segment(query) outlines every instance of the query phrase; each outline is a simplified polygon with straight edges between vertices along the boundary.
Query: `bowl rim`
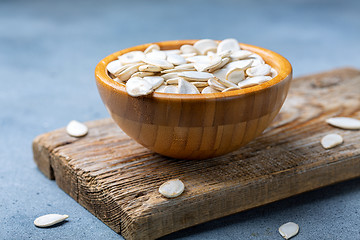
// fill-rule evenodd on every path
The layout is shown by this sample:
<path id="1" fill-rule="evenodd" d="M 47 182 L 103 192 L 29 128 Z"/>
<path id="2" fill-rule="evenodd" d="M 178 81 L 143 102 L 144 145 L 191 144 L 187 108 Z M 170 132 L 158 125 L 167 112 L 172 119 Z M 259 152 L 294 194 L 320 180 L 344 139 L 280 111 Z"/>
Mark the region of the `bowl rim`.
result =
<path id="1" fill-rule="evenodd" d="M 292 75 L 292 67 L 289 61 L 284 57 L 274 51 L 253 45 L 243 43 L 239 43 L 241 49 L 249 50 L 261 56 L 267 64 L 268 64 L 278 72 L 277 76 L 270 80 L 262 84 L 247 88 L 225 92 L 201 94 L 186 94 L 164 93 L 154 92 L 149 95 L 140 97 L 150 97 L 158 99 L 187 99 L 192 100 L 225 98 L 243 95 L 252 94 L 269 88 L 279 83 L 290 75 Z M 156 44 L 160 46 L 161 50 L 166 50 L 177 49 L 173 46 L 180 46 L 185 44 L 189 44 L 193 45 L 198 40 L 194 39 L 195 40 L 175 40 L 156 42 L 138 45 L 115 52 L 105 57 L 96 65 L 95 72 L 95 77 L 97 82 L 108 87 L 112 88 L 115 92 L 128 95 L 125 88 L 125 85 L 117 82 L 110 78 L 107 73 L 106 66 L 112 61 L 116 60 L 121 55 L 133 51 L 144 51 L 149 45 Z M 214 41 L 220 42 L 220 40 L 216 40 Z"/>

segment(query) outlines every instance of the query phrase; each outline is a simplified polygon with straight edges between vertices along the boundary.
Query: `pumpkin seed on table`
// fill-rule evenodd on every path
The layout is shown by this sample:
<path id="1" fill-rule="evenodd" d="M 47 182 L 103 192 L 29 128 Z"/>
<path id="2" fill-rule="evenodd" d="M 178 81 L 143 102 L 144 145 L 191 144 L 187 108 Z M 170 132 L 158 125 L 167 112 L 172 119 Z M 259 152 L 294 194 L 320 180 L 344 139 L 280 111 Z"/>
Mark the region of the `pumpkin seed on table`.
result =
<path id="1" fill-rule="evenodd" d="M 185 187 L 182 181 L 178 179 L 175 179 L 167 181 L 166 182 L 162 184 L 159 188 L 159 193 L 166 197 L 167 198 L 173 198 L 177 197 L 183 193 Z"/>
<path id="2" fill-rule="evenodd" d="M 48 214 L 39 217 L 34 220 L 34 225 L 38 227 L 49 227 L 61 222 L 65 220 L 69 217 L 68 215 L 52 214 Z"/>
<path id="3" fill-rule="evenodd" d="M 152 92 L 177 93 L 205 94 L 207 93 L 226 92 L 249 87 L 261 84 L 273 78 L 277 75 L 277 71 L 267 64 L 265 62 L 260 55 L 250 51 L 241 49 L 236 39 L 230 38 L 219 42 L 209 39 L 203 39 L 196 42 L 192 45 L 188 44 L 182 45 L 179 49 L 163 50 L 156 44 L 151 44 L 143 51 L 132 51 L 119 56 L 117 60 L 110 62 L 107 67 L 108 74 L 113 80 L 125 85 L 129 95 L 134 96 L 139 96 L 151 94 Z M 140 86 L 135 86 L 135 84 L 140 84 Z"/>
<path id="4" fill-rule="evenodd" d="M 69 122 L 66 128 L 66 130 L 67 134 L 73 137 L 81 137 L 85 136 L 88 132 L 88 127 L 84 124 L 75 120 L 73 120 Z"/>
<path id="5" fill-rule="evenodd" d="M 298 224 L 292 222 L 288 222 L 280 226 L 278 230 L 279 230 L 279 232 L 284 239 L 289 239 L 293 237 L 298 234 L 299 230 L 299 228 Z"/>

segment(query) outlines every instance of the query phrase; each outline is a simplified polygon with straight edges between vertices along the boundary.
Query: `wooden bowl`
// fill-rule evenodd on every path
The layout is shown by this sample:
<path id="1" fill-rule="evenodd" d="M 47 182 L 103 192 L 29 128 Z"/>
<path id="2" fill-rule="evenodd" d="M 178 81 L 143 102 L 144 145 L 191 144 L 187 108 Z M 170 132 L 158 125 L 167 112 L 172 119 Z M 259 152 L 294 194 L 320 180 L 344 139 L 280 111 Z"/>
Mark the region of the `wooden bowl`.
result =
<path id="1" fill-rule="evenodd" d="M 277 76 L 268 82 L 249 88 L 221 93 L 205 94 L 178 94 L 154 93 L 150 96 L 138 97 L 132 97 L 128 95 L 123 84 L 113 81 L 108 75 L 106 69 L 107 64 L 123 54 L 132 51 L 139 50 L 143 51 L 151 44 L 144 44 L 119 51 L 108 56 L 99 62 L 95 70 L 95 76 L 98 89 L 102 99 L 113 119 L 125 133 L 144 146 L 160 154 L 174 158 L 187 159 L 204 159 L 222 155 L 233 151 L 246 144 L 262 133 L 278 113 L 286 97 L 292 77 L 292 68 L 290 64 L 284 57 L 270 50 L 246 44 L 240 44 L 241 48 L 257 53 L 278 72 Z M 162 50 L 177 49 L 184 44 L 193 44 L 198 40 L 181 40 L 177 41 L 167 41 L 157 43 Z"/>

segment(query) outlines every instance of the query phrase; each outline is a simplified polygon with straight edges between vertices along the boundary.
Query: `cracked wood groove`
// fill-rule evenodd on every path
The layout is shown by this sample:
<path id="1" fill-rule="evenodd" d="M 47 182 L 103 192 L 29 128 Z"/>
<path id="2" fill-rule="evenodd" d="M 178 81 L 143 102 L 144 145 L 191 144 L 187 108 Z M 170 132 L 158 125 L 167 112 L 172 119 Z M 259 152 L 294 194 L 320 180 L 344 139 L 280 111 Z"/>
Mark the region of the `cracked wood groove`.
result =
<path id="1" fill-rule="evenodd" d="M 359 131 L 337 129 L 326 124 L 325 119 L 336 116 L 346 116 L 360 119 L 360 71 L 353 69 L 339 69 L 330 72 L 294 79 L 287 99 L 280 113 L 270 127 L 259 137 L 237 151 L 224 156 L 206 160 L 177 160 L 161 156 L 146 149 L 129 138 L 109 119 L 87 122 L 90 131 L 87 136 L 79 139 L 68 136 L 63 128 L 38 136 L 33 143 L 34 159 L 41 171 L 50 179 L 55 179 L 59 187 L 111 228 L 128 239 L 154 239 L 178 230 L 214 219 L 338 182 L 360 176 L 360 150 Z M 173 178 L 179 178 L 185 183 L 186 189 L 180 197 L 168 200 L 159 195 L 158 188 L 163 182 Z M 337 133 L 343 136 L 345 142 L 336 148 L 325 150 L 320 146 L 320 138 L 329 133 Z"/>

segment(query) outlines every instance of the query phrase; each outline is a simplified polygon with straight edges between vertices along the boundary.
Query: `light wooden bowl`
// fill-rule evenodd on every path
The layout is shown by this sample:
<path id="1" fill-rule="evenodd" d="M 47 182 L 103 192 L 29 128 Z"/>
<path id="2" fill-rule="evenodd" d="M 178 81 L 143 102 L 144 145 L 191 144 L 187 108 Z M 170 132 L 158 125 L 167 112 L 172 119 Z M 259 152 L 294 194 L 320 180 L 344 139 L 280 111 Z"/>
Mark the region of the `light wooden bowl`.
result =
<path id="1" fill-rule="evenodd" d="M 262 133 L 278 113 L 286 97 L 292 77 L 292 68 L 290 64 L 284 57 L 270 50 L 246 44 L 240 44 L 241 48 L 249 50 L 258 54 L 279 73 L 271 80 L 260 85 L 240 90 L 231 91 L 223 93 L 205 94 L 177 94 L 155 93 L 149 96 L 141 97 L 132 97 L 127 94 L 125 86 L 112 80 L 108 75 L 106 69 L 107 64 L 123 54 L 135 50 L 144 50 L 151 44 L 144 44 L 119 51 L 108 56 L 99 62 L 95 70 L 95 76 L 98 89 L 102 99 L 113 119 L 125 133 L 144 146 L 160 154 L 174 158 L 187 159 L 204 159 L 222 155 L 233 151 L 246 144 Z M 179 49 L 182 44 L 193 44 L 197 40 L 180 40 L 178 41 L 167 41 L 157 43 L 162 50 L 173 49 Z"/>

